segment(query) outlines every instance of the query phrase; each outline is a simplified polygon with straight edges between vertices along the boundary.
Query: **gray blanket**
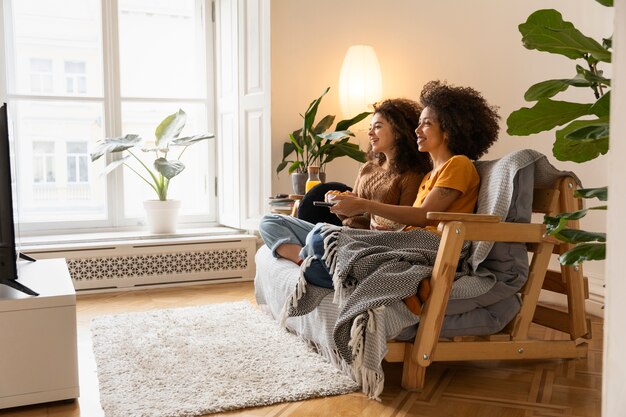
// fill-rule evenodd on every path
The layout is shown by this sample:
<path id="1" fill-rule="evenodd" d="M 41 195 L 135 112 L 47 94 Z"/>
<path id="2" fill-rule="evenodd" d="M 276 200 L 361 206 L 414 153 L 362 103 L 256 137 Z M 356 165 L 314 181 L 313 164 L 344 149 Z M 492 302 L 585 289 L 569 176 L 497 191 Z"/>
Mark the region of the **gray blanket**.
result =
<path id="1" fill-rule="evenodd" d="M 416 230 L 409 232 L 379 232 L 326 226 L 324 232 L 327 238 L 325 260 L 331 268 L 335 290 L 335 300 L 340 311 L 333 332 L 333 339 L 343 360 L 351 366 L 351 373 L 369 397 L 378 399 L 384 385 L 384 376 L 381 364 L 386 353 L 385 322 L 386 307 L 395 306 L 405 297 L 414 294 L 421 279 L 430 275 L 439 245 L 439 236 L 424 230 Z M 514 194 L 514 177 L 519 170 L 532 164 L 535 168 L 535 187 L 551 186 L 557 178 L 568 173 L 556 170 L 541 153 L 530 150 L 525 150 L 512 153 L 497 161 L 479 162 L 477 166 L 482 180 L 477 212 L 498 215 L 505 219 L 511 207 L 511 199 Z M 481 268 L 481 263 L 491 251 L 492 242 L 481 242 L 470 245 L 465 243 L 450 298 L 476 297 L 489 291 L 496 281 L 495 275 Z M 282 323 L 288 317 L 306 314 L 314 309 L 321 299 L 331 291 L 307 284 L 302 273 L 310 259 L 306 259 L 302 266 L 300 278 L 292 295 L 287 299 L 283 312 Z M 402 318 L 404 328 L 419 322 L 419 317 L 406 313 Z"/>

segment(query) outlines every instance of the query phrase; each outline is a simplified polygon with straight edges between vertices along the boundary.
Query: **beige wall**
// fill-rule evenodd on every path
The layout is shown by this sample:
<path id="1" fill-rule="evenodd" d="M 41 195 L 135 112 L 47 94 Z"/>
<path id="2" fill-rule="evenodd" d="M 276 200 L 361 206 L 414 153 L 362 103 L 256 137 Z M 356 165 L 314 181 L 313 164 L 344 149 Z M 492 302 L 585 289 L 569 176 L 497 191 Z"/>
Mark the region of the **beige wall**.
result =
<path id="1" fill-rule="evenodd" d="M 597 39 L 612 35 L 613 10 L 599 5 L 594 0 L 536 0 L 514 1 L 488 0 L 443 0 L 427 2 L 414 0 L 314 0 L 271 0 L 272 92 L 272 167 L 276 166 L 281 159 L 282 143 L 300 123 L 298 114 L 304 112 L 309 102 L 330 85 L 331 90 L 320 106 L 320 113 L 341 115 L 337 93 L 339 73 L 344 53 L 350 45 L 364 43 L 375 47 L 381 64 L 384 97 L 400 96 L 417 99 L 422 85 L 432 79 L 444 79 L 454 84 L 471 86 L 482 92 L 491 103 L 499 106 L 502 119 L 502 137 L 485 158 L 492 159 L 517 149 L 532 148 L 544 152 L 558 168 L 574 170 L 582 179 L 585 186 L 601 186 L 607 183 L 606 156 L 582 165 L 557 162 L 550 153 L 554 134 L 541 134 L 530 137 L 511 137 L 506 134 L 505 118 L 515 109 L 527 105 L 522 95 L 531 84 L 547 79 L 569 77 L 575 75 L 573 63 L 565 57 L 524 49 L 517 27 L 534 11 L 543 8 L 555 8 L 584 33 Z M 327 169 L 329 180 L 353 183 L 358 164 L 345 158 L 332 163 Z M 274 193 L 290 191 L 288 176 L 284 170 L 279 177 L 273 174 L 272 189 Z M 583 225 L 592 230 L 604 230 L 604 214 L 593 214 Z M 587 263 L 586 270 L 592 277 L 603 275 L 603 262 Z M 580 89 L 570 93 L 570 100 L 594 100 L 590 91 Z M 359 140 L 364 146 L 367 142 L 365 132 L 359 132 Z"/>

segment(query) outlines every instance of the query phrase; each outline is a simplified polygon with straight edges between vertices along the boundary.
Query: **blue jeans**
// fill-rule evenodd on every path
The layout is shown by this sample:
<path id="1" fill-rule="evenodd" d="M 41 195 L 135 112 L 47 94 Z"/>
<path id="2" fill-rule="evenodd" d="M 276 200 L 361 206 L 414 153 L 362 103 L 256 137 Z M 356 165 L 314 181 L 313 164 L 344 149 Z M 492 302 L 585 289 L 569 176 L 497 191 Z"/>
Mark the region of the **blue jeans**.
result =
<path id="1" fill-rule="evenodd" d="M 323 240 L 318 232 L 322 224 L 321 222 L 316 225 L 291 216 L 276 214 L 263 215 L 259 227 L 259 231 L 262 238 L 265 243 L 270 249 L 272 254 L 276 259 L 280 256 L 275 251 L 281 244 L 297 244 L 301 246 L 300 257 L 305 259 L 312 255 L 315 258 L 305 270 L 304 275 L 307 281 L 315 285 L 327 288 L 333 288 L 332 279 L 325 264 L 321 258 L 323 254 Z"/>

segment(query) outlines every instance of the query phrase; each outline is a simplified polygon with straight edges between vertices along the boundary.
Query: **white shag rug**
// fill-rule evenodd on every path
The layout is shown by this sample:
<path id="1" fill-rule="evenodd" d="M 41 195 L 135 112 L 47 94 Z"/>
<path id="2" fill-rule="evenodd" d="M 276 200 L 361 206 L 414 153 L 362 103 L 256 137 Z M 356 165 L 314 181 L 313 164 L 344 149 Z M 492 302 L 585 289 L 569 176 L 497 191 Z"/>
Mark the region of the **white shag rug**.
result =
<path id="1" fill-rule="evenodd" d="M 158 310 L 98 317 L 93 320 L 91 326 L 93 344 L 100 386 L 100 398 L 106 417 L 189 417 L 228 410 L 351 392 L 358 389 L 357 384 L 338 370 L 321 356 L 311 350 L 303 340 L 279 327 L 277 323 L 246 301 L 194 307 Z"/>

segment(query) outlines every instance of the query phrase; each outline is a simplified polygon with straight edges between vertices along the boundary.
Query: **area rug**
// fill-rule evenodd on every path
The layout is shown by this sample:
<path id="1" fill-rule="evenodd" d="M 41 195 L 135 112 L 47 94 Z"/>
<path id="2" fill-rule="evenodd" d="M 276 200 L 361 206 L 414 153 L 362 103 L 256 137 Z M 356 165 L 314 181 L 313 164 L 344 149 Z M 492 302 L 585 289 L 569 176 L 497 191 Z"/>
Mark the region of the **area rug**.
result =
<path id="1" fill-rule="evenodd" d="M 91 330 L 100 388 L 100 398 L 106 417 L 188 417 L 235 409 L 351 392 L 359 389 L 355 383 L 307 346 L 303 340 L 281 328 L 278 324 L 247 301 L 197 307 L 179 308 L 96 317 L 92 322 Z"/>

